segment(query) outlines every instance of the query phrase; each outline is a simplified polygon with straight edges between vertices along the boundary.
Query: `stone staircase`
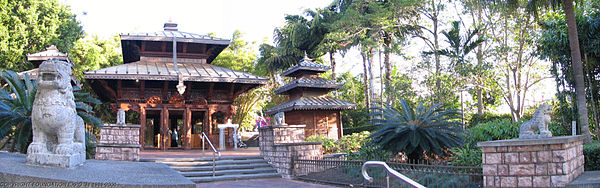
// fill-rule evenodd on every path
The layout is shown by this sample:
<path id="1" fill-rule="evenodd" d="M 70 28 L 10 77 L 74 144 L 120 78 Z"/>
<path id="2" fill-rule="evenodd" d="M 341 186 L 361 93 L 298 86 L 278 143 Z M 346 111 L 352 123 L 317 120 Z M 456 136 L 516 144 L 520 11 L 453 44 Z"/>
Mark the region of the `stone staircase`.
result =
<path id="1" fill-rule="evenodd" d="M 154 158 L 142 159 L 139 161 L 150 162 L 158 162 L 166 164 L 187 178 L 196 183 L 219 181 L 235 180 L 248 179 L 269 178 L 281 177 L 261 156 L 221 156 L 215 163 L 215 173 L 213 178 L 213 164 L 212 157 L 192 158 Z"/>

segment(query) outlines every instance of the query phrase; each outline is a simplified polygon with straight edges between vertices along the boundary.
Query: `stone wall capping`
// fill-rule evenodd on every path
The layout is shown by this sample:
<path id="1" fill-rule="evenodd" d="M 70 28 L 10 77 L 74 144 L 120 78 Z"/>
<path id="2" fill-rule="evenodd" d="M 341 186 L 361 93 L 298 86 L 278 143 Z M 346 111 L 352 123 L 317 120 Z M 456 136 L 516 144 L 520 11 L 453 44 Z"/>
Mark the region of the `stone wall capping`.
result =
<path id="1" fill-rule="evenodd" d="M 297 142 L 295 143 L 278 143 L 273 145 L 276 146 L 296 146 L 313 145 L 320 145 L 323 143 L 319 142 Z"/>
<path id="2" fill-rule="evenodd" d="M 139 144 L 111 144 L 103 143 L 99 143 L 98 142 L 97 147 L 111 147 L 128 148 L 139 148 L 142 146 Z"/>
<path id="3" fill-rule="evenodd" d="M 476 143 L 478 147 L 494 147 L 511 146 L 534 145 L 538 145 L 559 144 L 571 142 L 581 141 L 585 138 L 581 135 L 578 135 L 574 136 L 564 136 L 547 138 L 539 139 L 518 139 L 500 140 L 480 142 Z"/>
<path id="4" fill-rule="evenodd" d="M 140 128 L 141 128 L 141 125 L 137 124 L 127 124 L 123 125 L 111 124 L 103 124 L 103 127 L 120 127 L 118 128 L 125 127 Z"/>

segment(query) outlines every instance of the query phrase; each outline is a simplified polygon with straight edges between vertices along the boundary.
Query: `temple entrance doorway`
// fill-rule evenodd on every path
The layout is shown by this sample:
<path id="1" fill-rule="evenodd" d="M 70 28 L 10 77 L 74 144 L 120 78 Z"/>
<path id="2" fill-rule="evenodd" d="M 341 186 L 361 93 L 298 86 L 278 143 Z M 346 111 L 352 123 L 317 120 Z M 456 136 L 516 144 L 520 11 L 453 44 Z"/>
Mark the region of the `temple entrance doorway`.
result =
<path id="1" fill-rule="evenodd" d="M 146 148 L 159 148 L 160 146 L 160 141 L 161 135 L 160 136 L 161 125 L 161 111 L 159 110 L 146 110 L 146 117 L 144 137 L 143 147 Z"/>
<path id="2" fill-rule="evenodd" d="M 170 148 L 181 148 L 183 143 L 182 139 L 184 134 L 184 111 L 182 110 L 169 110 L 169 119 L 168 134 L 167 143 L 168 143 L 167 147 Z"/>
<path id="3" fill-rule="evenodd" d="M 207 110 L 193 110 L 191 113 L 191 136 L 192 134 L 191 143 L 191 147 L 194 148 L 201 148 L 202 146 L 202 132 L 206 132 L 204 133 L 208 135 L 208 121 Z M 208 147 L 206 143 L 204 147 Z"/>

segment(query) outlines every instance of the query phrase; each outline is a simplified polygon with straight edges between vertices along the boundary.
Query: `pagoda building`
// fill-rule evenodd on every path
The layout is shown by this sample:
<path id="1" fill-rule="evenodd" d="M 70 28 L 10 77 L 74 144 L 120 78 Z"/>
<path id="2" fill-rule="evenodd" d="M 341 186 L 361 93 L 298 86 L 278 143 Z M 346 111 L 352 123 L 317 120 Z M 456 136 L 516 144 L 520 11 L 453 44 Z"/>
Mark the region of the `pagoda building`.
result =
<path id="1" fill-rule="evenodd" d="M 247 73 L 216 66 L 210 63 L 229 45 L 230 40 L 179 31 L 176 23 L 165 23 L 163 31 L 144 33 L 128 33 L 120 35 L 124 64 L 111 67 L 85 72 L 84 77 L 101 100 L 110 103 L 113 111 L 120 109 L 127 111 L 133 110 L 139 114 L 140 130 L 140 143 L 145 149 L 158 148 L 163 149 L 180 147 L 187 149 L 202 147 L 201 132 L 206 133 L 213 144 L 219 142 L 219 133 L 218 124 L 224 124 L 236 112 L 233 103 L 236 97 L 256 87 L 266 84 L 268 79 Z M 181 138 L 179 143 L 172 142 L 174 131 Z M 227 144 L 233 145 L 229 138 Z M 228 130 L 229 136 L 232 130 Z"/>
<path id="2" fill-rule="evenodd" d="M 321 135 L 331 139 L 339 139 L 343 134 L 343 129 L 340 111 L 345 110 L 356 109 L 356 104 L 344 101 L 327 95 L 330 91 L 339 89 L 344 85 L 327 79 L 318 77 L 319 74 L 330 70 L 331 67 L 315 63 L 309 58 L 305 57 L 296 65 L 285 71 L 280 75 L 296 79 L 275 90 L 275 94 L 289 95 L 289 100 L 273 108 L 266 111 L 266 115 L 272 115 L 283 111 L 285 115 L 285 123 L 291 125 L 306 125 L 305 130 L 305 137 L 309 137 L 315 135 Z"/>
<path id="3" fill-rule="evenodd" d="M 55 45 L 50 45 L 52 46 L 47 47 L 45 51 L 37 52 L 38 53 L 28 54 L 26 55 L 27 59 L 27 61 L 31 62 L 34 66 L 34 68 L 26 71 L 20 72 L 17 74 L 19 75 L 22 80 L 23 78 L 23 74 L 26 74 L 25 73 L 29 75 L 31 80 L 37 80 L 38 73 L 38 69 L 42 62 L 53 58 L 56 58 L 60 60 L 65 61 L 73 65 L 72 61 L 68 55 L 59 51 Z M 71 84 L 75 86 L 81 87 L 79 80 L 74 75 L 71 75 Z"/>

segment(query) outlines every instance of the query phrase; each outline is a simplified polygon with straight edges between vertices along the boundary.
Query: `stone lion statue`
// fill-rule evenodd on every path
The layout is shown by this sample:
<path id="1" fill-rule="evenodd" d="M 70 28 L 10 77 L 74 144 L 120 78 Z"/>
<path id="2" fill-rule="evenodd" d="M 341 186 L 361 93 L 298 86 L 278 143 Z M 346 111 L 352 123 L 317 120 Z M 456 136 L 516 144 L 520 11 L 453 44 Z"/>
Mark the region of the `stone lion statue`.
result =
<path id="1" fill-rule="evenodd" d="M 544 138 L 548 138 L 552 137 L 552 133 L 548 130 L 548 124 L 551 120 L 550 114 L 552 113 L 552 109 L 550 105 L 546 104 L 541 104 L 538 108 L 534 114 L 532 119 L 524 123 L 520 126 L 520 130 L 519 139 L 531 139 Z M 535 132 L 539 130 L 539 135 Z"/>
<path id="2" fill-rule="evenodd" d="M 72 89 L 70 76 L 72 72 L 70 63 L 53 58 L 42 63 L 39 67 L 39 75 L 37 83 L 37 91 L 32 109 L 33 142 L 28 146 L 27 162 L 30 164 L 47 165 L 67 167 L 74 165 L 72 159 L 65 165 L 59 160 L 69 156 L 76 155 L 83 156 L 83 161 L 85 161 L 85 130 L 83 120 L 77 114 Z M 54 159 L 47 159 L 52 157 L 52 154 L 62 156 Z"/>

